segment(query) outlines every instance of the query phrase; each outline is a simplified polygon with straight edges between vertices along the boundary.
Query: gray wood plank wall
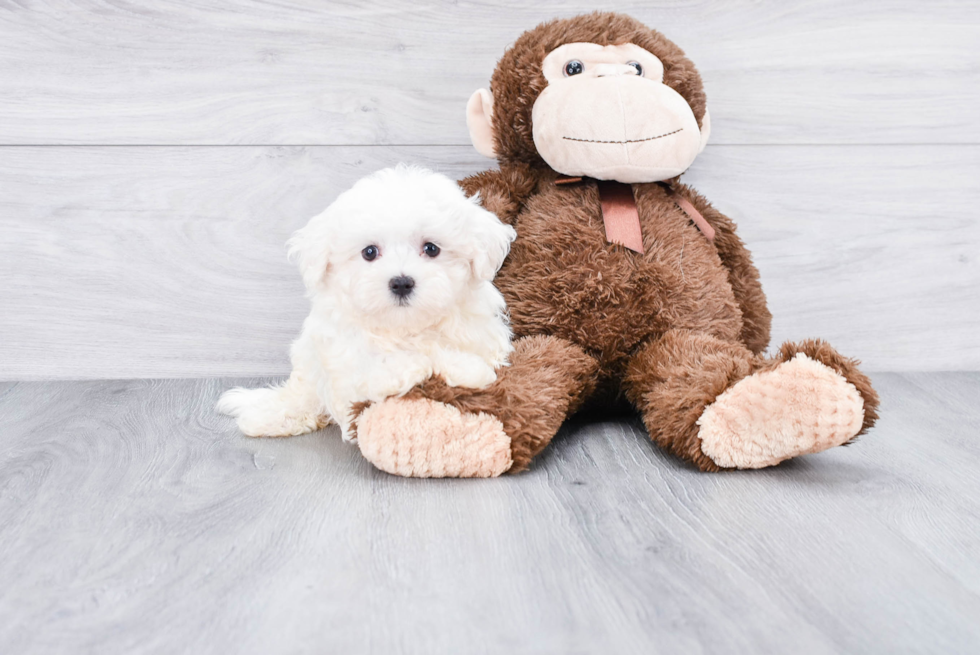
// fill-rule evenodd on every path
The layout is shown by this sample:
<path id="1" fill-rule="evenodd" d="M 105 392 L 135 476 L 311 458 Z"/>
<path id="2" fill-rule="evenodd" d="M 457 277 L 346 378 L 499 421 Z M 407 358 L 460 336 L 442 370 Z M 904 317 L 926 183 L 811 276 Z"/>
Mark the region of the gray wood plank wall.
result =
<path id="1" fill-rule="evenodd" d="M 874 370 L 978 369 L 980 355 L 980 4 L 971 2 L 837 1 L 590 3 L 234 2 L 144 4 L 89 0 L 30 4 L 0 0 L 0 379 L 284 374 L 289 370 L 285 351 L 306 309 L 298 278 L 284 257 L 284 238 L 362 174 L 407 159 L 459 176 L 492 166 L 469 148 L 462 111 L 470 91 L 486 84 L 496 59 L 520 32 L 550 17 L 609 7 L 632 14 L 663 31 L 685 48 L 703 72 L 713 119 L 713 141 L 686 178 L 736 221 L 755 254 L 776 319 L 774 340 L 823 336 Z"/>

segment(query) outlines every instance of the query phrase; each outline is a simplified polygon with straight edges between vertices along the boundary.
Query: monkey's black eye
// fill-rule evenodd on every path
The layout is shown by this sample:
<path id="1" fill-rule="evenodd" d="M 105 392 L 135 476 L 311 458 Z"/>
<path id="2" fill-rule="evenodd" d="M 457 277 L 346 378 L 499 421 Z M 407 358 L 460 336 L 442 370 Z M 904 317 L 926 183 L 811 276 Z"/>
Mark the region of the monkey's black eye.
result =
<path id="1" fill-rule="evenodd" d="M 632 67 L 636 70 L 636 75 L 642 76 L 643 72 L 642 66 L 638 62 L 634 61 L 629 61 L 631 62 L 627 62 L 627 65 Z"/>
<path id="2" fill-rule="evenodd" d="M 577 60 L 569 60 L 565 65 L 563 70 L 565 76 L 571 76 L 581 74 L 584 70 L 584 65 L 581 61 Z"/>
<path id="3" fill-rule="evenodd" d="M 437 245 L 431 242 L 426 242 L 423 247 L 423 253 L 427 256 L 431 258 L 435 258 L 440 254 L 441 250 Z"/>
<path id="4" fill-rule="evenodd" d="M 364 248 L 361 252 L 363 258 L 367 261 L 372 261 L 376 259 L 380 253 L 379 249 L 376 245 L 371 245 Z"/>

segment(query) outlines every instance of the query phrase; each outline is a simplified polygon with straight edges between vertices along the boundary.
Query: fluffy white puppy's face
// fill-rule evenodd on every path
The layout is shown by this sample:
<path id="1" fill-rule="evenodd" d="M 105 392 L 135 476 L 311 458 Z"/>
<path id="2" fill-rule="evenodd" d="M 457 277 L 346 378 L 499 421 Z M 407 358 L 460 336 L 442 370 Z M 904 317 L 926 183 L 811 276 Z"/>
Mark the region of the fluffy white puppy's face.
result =
<path id="1" fill-rule="evenodd" d="M 311 300 L 328 296 L 345 312 L 370 329 L 420 330 L 443 319 L 470 289 L 493 278 L 517 233 L 464 194 L 455 182 L 442 175 L 414 167 L 402 166 L 382 170 L 359 181 L 290 240 L 290 252 L 297 257 Z"/>

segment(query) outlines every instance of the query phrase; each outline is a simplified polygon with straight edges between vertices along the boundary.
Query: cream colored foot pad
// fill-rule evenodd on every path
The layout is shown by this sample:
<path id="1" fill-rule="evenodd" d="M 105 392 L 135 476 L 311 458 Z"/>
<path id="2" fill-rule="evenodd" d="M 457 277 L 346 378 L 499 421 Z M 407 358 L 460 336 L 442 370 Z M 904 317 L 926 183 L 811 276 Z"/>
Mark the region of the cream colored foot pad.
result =
<path id="1" fill-rule="evenodd" d="M 390 399 L 371 406 L 363 412 L 358 421 L 358 444 L 364 457 L 378 468 L 392 474 L 407 477 L 495 477 L 509 469 L 512 463 L 509 437 L 505 433 L 499 420 L 487 414 L 463 414 L 453 407 L 430 400 L 410 400 Z"/>
<path id="2" fill-rule="evenodd" d="M 721 467 L 762 468 L 801 454 L 818 452 L 847 442 L 860 432 L 864 416 L 863 400 L 855 387 L 834 370 L 799 353 L 796 357 L 772 370 L 755 374 L 740 381 L 717 398 L 704 412 L 698 421 L 702 451 Z"/>

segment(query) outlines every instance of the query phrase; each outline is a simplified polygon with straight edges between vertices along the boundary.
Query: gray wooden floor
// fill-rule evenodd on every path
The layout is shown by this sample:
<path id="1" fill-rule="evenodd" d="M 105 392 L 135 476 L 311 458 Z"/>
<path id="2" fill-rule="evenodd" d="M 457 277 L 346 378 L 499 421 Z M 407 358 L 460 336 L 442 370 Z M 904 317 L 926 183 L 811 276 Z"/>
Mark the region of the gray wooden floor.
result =
<path id="1" fill-rule="evenodd" d="M 632 420 L 572 421 L 529 473 L 490 481 L 406 480 L 377 472 L 332 430 L 287 440 L 247 440 L 210 408 L 220 391 L 236 380 L 167 380 L 3 383 L 0 388 L 0 651 L 6 653 L 418 653 L 891 652 L 977 653 L 980 648 L 980 373 L 875 374 L 883 399 L 883 418 L 874 432 L 854 445 L 761 471 L 703 475 L 658 452 Z"/>

